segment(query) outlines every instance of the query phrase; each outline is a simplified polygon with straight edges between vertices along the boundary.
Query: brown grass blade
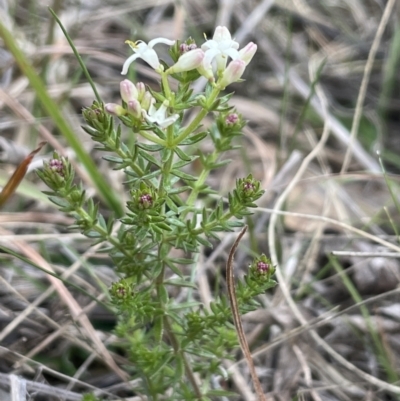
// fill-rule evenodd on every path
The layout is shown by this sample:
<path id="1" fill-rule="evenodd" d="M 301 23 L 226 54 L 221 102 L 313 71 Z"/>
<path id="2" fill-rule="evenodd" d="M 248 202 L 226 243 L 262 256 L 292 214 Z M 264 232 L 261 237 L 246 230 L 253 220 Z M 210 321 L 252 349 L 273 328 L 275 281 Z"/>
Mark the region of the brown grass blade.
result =
<path id="1" fill-rule="evenodd" d="M 36 149 L 31 152 L 19 165 L 14 172 L 4 187 L 0 194 L 0 209 L 15 191 L 18 186 L 24 177 L 27 171 L 29 165 L 34 157 L 42 148 L 47 142 L 41 142 Z"/>

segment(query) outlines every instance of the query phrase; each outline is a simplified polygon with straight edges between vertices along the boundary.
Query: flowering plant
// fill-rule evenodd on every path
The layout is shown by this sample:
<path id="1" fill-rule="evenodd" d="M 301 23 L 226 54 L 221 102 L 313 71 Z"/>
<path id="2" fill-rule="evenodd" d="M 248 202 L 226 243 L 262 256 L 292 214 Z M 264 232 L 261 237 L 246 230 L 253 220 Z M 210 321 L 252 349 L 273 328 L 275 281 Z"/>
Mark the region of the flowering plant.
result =
<path id="1" fill-rule="evenodd" d="M 155 399 L 161 398 L 175 400 L 208 399 L 213 395 L 226 394 L 213 378 L 225 375 L 223 360 L 232 357 L 232 351 L 238 344 L 226 295 L 220 293 L 208 309 L 191 297 L 185 302 L 173 299 L 174 288 L 196 288 L 193 272 L 196 268 L 196 254 L 201 246 L 211 247 L 219 232 L 231 231 L 244 225 L 243 218 L 249 215 L 264 191 L 252 175 L 238 179 L 226 205 L 223 199 L 215 200 L 216 191 L 207 185 L 208 174 L 230 162 L 221 158 L 224 152 L 235 148 L 234 142 L 245 124 L 240 114 L 229 105 L 230 95 L 221 95 L 221 91 L 231 84 L 239 81 L 258 48 L 253 42 L 240 49 L 226 27 L 217 27 L 213 37 L 198 48 L 192 38 L 182 42 L 159 38 L 146 43 L 142 41 L 128 42 L 133 52 L 123 65 L 122 74 L 126 74 L 134 61 L 141 58 L 161 76 L 161 87 L 158 93 L 140 82 L 134 83 L 124 78 L 120 85 L 121 104 L 95 102 L 83 111 L 85 130 L 107 155 L 103 157 L 116 168 L 124 171 L 129 192 L 125 215 L 120 217 L 118 227 L 114 218 L 105 219 L 92 199 L 86 198 L 83 188 L 74 182 L 74 171 L 68 160 L 56 154 L 38 174 L 50 188 L 49 198 L 64 211 L 75 217 L 76 227 L 97 243 L 104 243 L 121 279 L 110 287 L 110 300 L 119 318 L 116 332 L 123 341 L 124 351 L 132 362 L 128 369 L 132 376 L 138 379 L 134 392 Z M 240 311 L 246 312 L 258 307 L 253 298 L 275 284 L 271 277 L 274 270 L 267 258 L 263 256 L 252 263 L 248 276 L 238 284 L 237 298 Z M 168 65 L 159 59 L 154 47 L 161 44 L 169 46 L 173 65 Z M 190 85 L 202 75 L 208 82 L 204 93 L 194 94 Z M 214 145 L 210 154 L 202 150 L 199 143 L 209 137 Z M 214 123 L 209 129 L 202 126 L 204 118 L 210 114 L 214 116 Z M 125 144 L 122 126 L 127 127 L 134 139 Z M 179 82 L 174 92 L 170 84 L 171 77 Z M 188 111 L 196 113 L 190 122 L 185 121 Z M 199 171 L 193 174 L 195 161 Z M 122 125 L 115 126 L 115 116 Z"/>

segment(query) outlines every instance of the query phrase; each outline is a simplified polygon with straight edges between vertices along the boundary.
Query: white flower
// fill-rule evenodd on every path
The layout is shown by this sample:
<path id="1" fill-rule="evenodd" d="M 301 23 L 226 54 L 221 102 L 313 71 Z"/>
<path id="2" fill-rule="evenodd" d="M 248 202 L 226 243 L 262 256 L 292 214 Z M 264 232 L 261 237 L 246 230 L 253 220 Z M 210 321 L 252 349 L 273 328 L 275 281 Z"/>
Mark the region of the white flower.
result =
<path id="1" fill-rule="evenodd" d="M 231 57 L 233 59 L 237 59 L 239 56 L 238 50 L 239 44 L 231 38 L 231 35 L 229 31 L 226 27 L 218 26 L 216 29 L 212 39 L 205 42 L 201 47 L 205 54 L 204 60 L 203 64 L 207 70 L 213 59 L 215 58 L 217 63 L 217 71 L 219 72 L 223 71 L 226 67 L 228 57 Z"/>
<path id="2" fill-rule="evenodd" d="M 171 125 L 176 122 L 180 115 L 176 114 L 167 117 L 167 109 L 169 104 L 168 101 L 164 101 L 164 103 L 160 106 L 158 110 L 155 108 L 154 104 L 151 104 L 148 112 L 145 110 L 141 110 L 146 120 L 151 123 L 156 124 L 161 128 L 165 128 Z"/>
<path id="3" fill-rule="evenodd" d="M 128 41 L 124 42 L 129 45 L 134 52 L 133 56 L 132 54 L 125 62 L 121 74 L 124 75 L 126 74 L 131 63 L 137 59 L 141 58 L 157 71 L 162 71 L 162 66 L 159 61 L 158 55 L 153 48 L 156 44 L 161 43 L 171 46 L 176 42 L 165 38 L 157 38 L 152 40 L 147 44 L 140 40 L 136 42 Z"/>

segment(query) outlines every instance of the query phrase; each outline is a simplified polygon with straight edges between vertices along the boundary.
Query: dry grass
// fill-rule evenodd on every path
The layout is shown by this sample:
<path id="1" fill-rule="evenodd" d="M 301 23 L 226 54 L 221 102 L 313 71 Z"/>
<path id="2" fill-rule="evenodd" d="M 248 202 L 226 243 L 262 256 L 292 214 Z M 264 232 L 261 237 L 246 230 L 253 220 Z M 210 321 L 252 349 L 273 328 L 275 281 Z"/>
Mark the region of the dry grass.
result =
<path id="1" fill-rule="evenodd" d="M 398 54 L 399 32 L 395 1 L 360 0 L 195 1 L 177 2 L 162 0 L 60 2 L 56 0 L 52 4 L 89 68 L 103 99 L 109 102 L 117 101 L 121 66 L 128 52 L 125 39 L 164 37 L 179 38 L 211 34 L 216 25 L 228 25 L 241 45 L 251 40 L 257 43 L 260 49 L 245 75 L 246 83 L 234 86 L 233 103 L 249 122 L 240 152 L 231 155 L 234 161 L 209 179 L 223 195 L 233 187 L 235 179 L 251 171 L 267 190 L 252 226 L 251 247 L 270 254 L 277 267 L 278 286 L 261 298 L 264 308 L 242 317 L 263 390 L 273 400 L 394 400 L 399 398 L 400 350 L 400 274 L 398 236 L 399 211 L 397 205 L 400 142 L 398 138 Z M 0 400 L 80 400 L 82 393 L 92 391 L 110 399 L 136 399 L 124 368 L 130 362 L 113 351 L 118 341 L 112 331 L 115 319 L 101 304 L 75 291 L 72 287 L 20 260 L 0 254 Z M 72 220 L 58 212 L 39 192 L 46 188 L 30 173 L 19 191 L 0 213 L 0 244 L 9 247 L 49 271 L 53 271 L 88 291 L 98 302 L 105 299 L 105 289 L 117 278 L 109 260 L 83 237 L 66 229 Z M 1 0 L 0 15 L 46 83 L 46 87 L 84 145 L 110 183 L 110 189 L 124 199 L 121 175 L 106 165 L 81 127 L 81 108 L 90 105 L 94 98 L 66 41 L 41 0 L 20 2 Z M 53 148 L 71 157 L 90 197 L 96 195 L 91 182 L 43 110 L 25 78 L 14 65 L 10 52 L 0 47 L 0 128 L 1 186 L 19 162 L 42 139 L 50 144 L 44 157 L 50 157 Z M 208 306 L 213 297 L 212 283 L 223 267 L 235 236 L 227 233 L 215 247 L 200 254 L 197 283 L 202 301 Z M 235 365 L 225 363 L 232 380 L 223 384 L 238 392 L 244 401 L 255 399 L 246 365 L 239 359 Z M 157 85 L 157 75 L 145 64 L 137 66 L 137 76 L 149 86 Z M 243 273 L 248 259 L 238 251 L 236 266 Z M 385 179 L 376 154 L 379 150 L 388 173 Z M 33 168 L 41 165 L 39 158 Z"/>

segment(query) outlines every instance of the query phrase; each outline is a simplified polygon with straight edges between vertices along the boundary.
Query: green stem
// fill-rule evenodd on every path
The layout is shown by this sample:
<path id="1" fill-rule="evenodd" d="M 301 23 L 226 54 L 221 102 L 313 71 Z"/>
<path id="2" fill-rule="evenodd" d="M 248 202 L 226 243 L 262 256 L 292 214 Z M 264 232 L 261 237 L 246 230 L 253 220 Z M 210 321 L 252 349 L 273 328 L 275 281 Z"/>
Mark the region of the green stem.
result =
<path id="1" fill-rule="evenodd" d="M 167 74 L 164 72 L 161 73 L 162 82 L 162 86 L 164 91 L 165 97 L 168 101 L 169 102 L 173 100 L 172 97 L 172 93 L 169 85 L 168 78 L 168 74 Z"/>
<path id="2" fill-rule="evenodd" d="M 166 144 L 165 140 L 162 139 L 154 135 L 149 134 L 147 131 L 141 130 L 139 133 L 141 136 L 145 138 L 154 143 L 156 143 L 160 145 L 165 146 Z"/>
<path id="3" fill-rule="evenodd" d="M 178 340 L 170 324 L 169 320 L 166 315 L 164 318 L 164 326 L 166 330 L 168 337 L 177 356 L 181 357 L 183 361 L 187 377 L 191 384 L 198 400 L 202 400 L 203 398 L 201 391 L 198 385 L 195 377 L 185 353 L 181 348 Z"/>
<path id="4" fill-rule="evenodd" d="M 201 173 L 193 189 L 186 202 L 186 204 L 190 206 L 193 205 L 197 198 L 200 189 L 205 182 L 210 172 L 210 170 L 206 168 L 201 172 Z M 210 163 L 214 163 L 216 160 L 218 156 L 218 154 L 216 150 L 215 149 L 212 155 L 211 154 L 211 159 Z"/>
<path id="5" fill-rule="evenodd" d="M 205 182 L 210 172 L 210 169 L 206 168 L 204 168 L 197 180 L 195 186 L 193 187 L 191 192 L 186 202 L 187 207 L 188 206 L 193 206 L 199 194 L 200 190 L 200 189 Z M 211 163 L 215 162 L 218 156 L 217 150 L 216 152 L 215 150 L 211 156 Z M 184 220 L 186 216 L 190 213 L 191 209 L 189 207 L 187 210 L 183 212 L 182 217 L 181 219 Z"/>
<path id="6" fill-rule="evenodd" d="M 177 146 L 184 140 L 192 133 L 197 129 L 201 122 L 208 113 L 208 109 L 207 108 L 203 108 L 192 121 L 179 136 L 175 138 L 174 142 L 174 146 Z M 213 104 L 217 97 L 220 92 L 220 88 L 214 87 L 212 91 L 212 92 L 207 100 L 208 105 L 210 106 Z"/>
<path id="7" fill-rule="evenodd" d="M 169 177 L 172 167 L 174 155 L 174 152 L 171 151 L 171 153 L 167 161 L 161 171 L 162 171 L 162 174 L 159 185 L 159 191 L 161 195 L 163 191 L 166 183 L 167 185 Z"/>
<path id="8" fill-rule="evenodd" d="M 122 253 L 126 256 L 128 257 L 132 256 L 125 248 L 121 246 L 120 242 L 115 238 L 109 235 L 107 231 L 102 228 L 99 224 L 97 224 L 92 227 L 93 230 L 97 232 L 102 236 L 104 240 L 109 242 L 111 244 Z M 87 221 L 91 221 L 92 220 L 89 214 L 81 207 L 77 207 L 74 211 L 83 219 Z M 66 200 L 70 201 L 68 198 Z"/>
<path id="9" fill-rule="evenodd" d="M 233 217 L 235 215 L 228 211 L 217 221 L 214 221 L 209 223 L 204 226 L 204 228 L 201 227 L 194 230 L 193 229 L 193 234 L 196 235 L 202 234 L 204 232 L 209 231 L 221 224 L 221 222 L 223 222 L 227 221 Z"/>
<path id="10" fill-rule="evenodd" d="M 110 148 L 119 156 L 124 160 L 128 159 L 130 157 L 120 148 L 122 147 L 117 147 L 115 141 L 112 141 L 109 137 L 106 143 L 106 145 Z M 144 171 L 132 161 L 129 165 L 136 174 L 140 177 L 144 175 Z"/>

